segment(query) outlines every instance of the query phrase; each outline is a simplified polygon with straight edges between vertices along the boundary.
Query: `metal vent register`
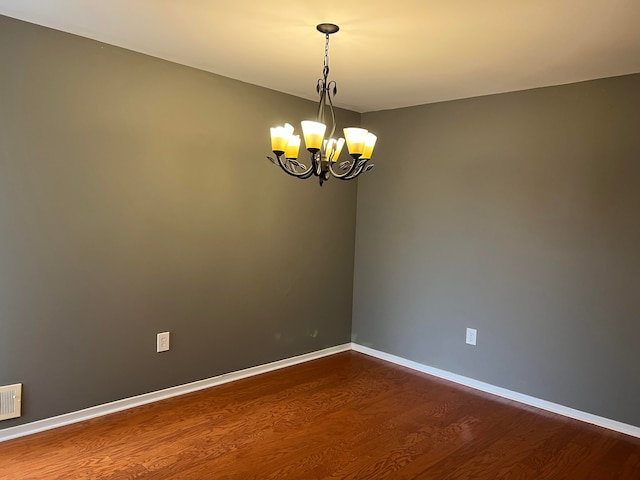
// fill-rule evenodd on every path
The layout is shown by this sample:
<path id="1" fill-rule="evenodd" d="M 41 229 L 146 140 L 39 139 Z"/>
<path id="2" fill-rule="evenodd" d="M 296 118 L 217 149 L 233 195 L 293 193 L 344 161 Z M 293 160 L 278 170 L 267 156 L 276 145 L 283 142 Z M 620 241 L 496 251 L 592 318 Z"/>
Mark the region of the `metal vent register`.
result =
<path id="1" fill-rule="evenodd" d="M 20 417 L 21 413 L 21 397 L 22 383 L 0 387 L 0 420 L 3 420 Z"/>

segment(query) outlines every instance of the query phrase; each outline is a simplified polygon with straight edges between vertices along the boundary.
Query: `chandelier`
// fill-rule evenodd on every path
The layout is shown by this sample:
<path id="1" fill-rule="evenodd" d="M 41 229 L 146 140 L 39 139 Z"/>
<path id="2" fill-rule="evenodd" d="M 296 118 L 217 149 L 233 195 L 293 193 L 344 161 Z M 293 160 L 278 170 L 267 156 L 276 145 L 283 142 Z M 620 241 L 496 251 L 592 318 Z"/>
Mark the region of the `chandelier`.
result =
<path id="1" fill-rule="evenodd" d="M 301 143 L 299 135 L 294 135 L 294 127 L 288 123 L 270 129 L 272 150 L 276 157 L 266 157 L 273 163 L 279 166 L 287 174 L 302 179 L 307 179 L 313 175 L 318 177 L 320 186 L 332 176 L 341 180 L 351 180 L 357 178 L 361 173 L 371 170 L 374 165 L 369 163 L 377 137 L 366 129 L 354 127 L 343 128 L 344 138 L 334 138 L 336 127 L 332 96 L 337 95 L 337 83 L 333 80 L 328 82 L 329 68 L 328 52 L 330 35 L 339 31 L 338 25 L 323 23 L 316 26 L 317 30 L 325 35 L 324 65 L 321 78 L 318 80 L 316 90 L 320 97 L 318 107 L 316 120 L 306 120 L 301 122 L 302 131 L 306 148 L 310 156 L 310 165 L 306 166 L 297 159 Z M 345 142 L 351 159 L 337 163 Z M 326 109 L 330 114 L 331 127 L 328 138 L 324 139 L 327 128 L 325 120 Z"/>

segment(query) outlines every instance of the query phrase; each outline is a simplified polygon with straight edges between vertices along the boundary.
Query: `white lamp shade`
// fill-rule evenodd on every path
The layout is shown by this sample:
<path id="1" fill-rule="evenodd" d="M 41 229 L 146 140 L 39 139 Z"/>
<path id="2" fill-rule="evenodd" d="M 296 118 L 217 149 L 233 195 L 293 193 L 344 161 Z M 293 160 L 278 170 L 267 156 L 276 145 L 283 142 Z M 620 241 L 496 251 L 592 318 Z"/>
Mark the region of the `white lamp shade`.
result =
<path id="1" fill-rule="evenodd" d="M 272 151 L 277 152 L 283 153 L 286 149 L 290 138 L 292 134 L 294 129 L 291 125 L 287 123 L 283 126 L 274 127 L 270 129 L 271 135 Z"/>
<path id="2" fill-rule="evenodd" d="M 336 162 L 338 159 L 345 142 L 344 138 L 340 138 L 337 140 L 332 138 L 324 141 L 325 153 L 326 159 L 329 161 Z"/>
<path id="3" fill-rule="evenodd" d="M 285 123 L 283 127 L 284 130 L 287 136 L 289 137 L 293 134 L 294 130 L 294 128 L 291 124 L 287 123 Z"/>
<path id="4" fill-rule="evenodd" d="M 353 156 L 354 155 L 362 155 L 364 151 L 365 142 L 368 131 L 365 129 L 353 127 L 349 127 L 343 129 L 349 153 Z"/>
<path id="5" fill-rule="evenodd" d="M 297 159 L 299 151 L 301 140 L 298 135 L 291 135 L 284 153 L 286 158 L 291 159 Z"/>
<path id="6" fill-rule="evenodd" d="M 318 122 L 305 120 L 301 122 L 305 143 L 307 150 L 313 151 L 317 151 L 321 149 L 326 128 L 326 125 Z"/>
<path id="7" fill-rule="evenodd" d="M 370 159 L 377 139 L 377 136 L 369 132 L 366 137 L 365 140 L 364 150 L 362 156 L 359 158 L 364 159 Z"/>

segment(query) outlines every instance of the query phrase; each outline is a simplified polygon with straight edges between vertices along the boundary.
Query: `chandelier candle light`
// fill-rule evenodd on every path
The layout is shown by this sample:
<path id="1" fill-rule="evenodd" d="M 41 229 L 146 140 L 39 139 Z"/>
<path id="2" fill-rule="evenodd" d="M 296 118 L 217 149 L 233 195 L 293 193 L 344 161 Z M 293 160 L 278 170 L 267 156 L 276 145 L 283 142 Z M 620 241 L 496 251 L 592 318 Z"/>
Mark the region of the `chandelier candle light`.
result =
<path id="1" fill-rule="evenodd" d="M 316 121 L 306 120 L 301 122 L 305 146 L 310 155 L 311 166 L 307 166 L 297 160 L 301 141 L 299 135 L 294 135 L 294 127 L 287 123 L 283 126 L 271 127 L 271 138 L 272 150 L 277 158 L 267 157 L 272 163 L 280 166 L 287 174 L 305 180 L 313 175 L 318 176 L 320 186 L 332 176 L 342 180 L 353 180 L 362 173 L 371 169 L 374 165 L 369 163 L 377 137 L 363 128 L 352 127 L 344 128 L 344 138 L 334 138 L 335 128 L 335 117 L 331 95 L 337 95 L 337 85 L 335 81 L 328 81 L 329 69 L 328 52 L 330 35 L 339 31 L 338 25 L 323 23 L 316 26 L 318 31 L 324 34 L 326 39 L 324 57 L 323 78 L 318 80 L 316 90 L 320 96 Z M 334 169 L 346 140 L 348 153 L 352 158 L 338 164 L 339 172 Z M 331 129 L 326 140 L 325 136 L 327 125 L 325 121 L 325 112 L 328 107 L 331 117 Z"/>

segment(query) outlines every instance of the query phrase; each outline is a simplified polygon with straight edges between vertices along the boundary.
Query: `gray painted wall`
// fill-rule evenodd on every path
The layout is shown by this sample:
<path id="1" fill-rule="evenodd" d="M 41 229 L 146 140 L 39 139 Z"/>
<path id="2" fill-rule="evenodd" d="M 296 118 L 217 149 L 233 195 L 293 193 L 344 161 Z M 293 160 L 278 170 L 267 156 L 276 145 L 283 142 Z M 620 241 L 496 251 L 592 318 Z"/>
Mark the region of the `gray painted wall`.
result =
<path id="1" fill-rule="evenodd" d="M 331 181 L 321 189 L 313 179 L 304 182 L 287 176 L 265 159 L 270 149 L 268 127 L 286 121 L 315 117 L 315 103 L 52 30 L 0 16 L 0 334 L 0 385 L 23 382 L 23 418 L 1 422 L 0 429 L 300 354 L 350 341 L 356 198 L 356 184 Z M 172 350 L 155 354 L 155 334 L 167 330 L 172 332 Z M 340 110 L 339 123 L 359 124 L 360 114 Z"/>
<path id="2" fill-rule="evenodd" d="M 323 187 L 289 178 L 266 161 L 269 125 L 314 116 L 315 103 L 0 16 L 0 293 L 0 384 L 24 382 L 24 417 L 0 423 L 4 428 L 346 342 L 350 334 L 356 199 L 356 184 L 330 182 Z M 565 86 L 366 114 L 363 122 L 379 135 L 376 168 L 359 186 L 353 336 L 357 342 L 433 366 L 631 424 L 640 425 L 635 399 L 640 398 L 640 351 L 634 340 L 640 337 L 640 188 L 640 74 Z M 155 333 L 172 331 L 172 351 L 155 354 Z M 478 347 L 464 345 L 464 328 L 479 328 Z M 358 113 L 339 111 L 341 124 L 358 124 Z M 331 291 L 326 302 L 317 302 L 319 290 Z"/>
<path id="3" fill-rule="evenodd" d="M 640 427 L 640 345 L 640 74 L 562 86 L 365 114 L 361 123 L 378 134 L 376 173 L 360 184 L 358 190 L 353 336 L 358 343 L 442 369 Z M 465 327 L 478 328 L 478 346 L 465 346 Z"/>

